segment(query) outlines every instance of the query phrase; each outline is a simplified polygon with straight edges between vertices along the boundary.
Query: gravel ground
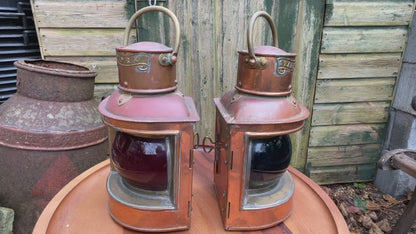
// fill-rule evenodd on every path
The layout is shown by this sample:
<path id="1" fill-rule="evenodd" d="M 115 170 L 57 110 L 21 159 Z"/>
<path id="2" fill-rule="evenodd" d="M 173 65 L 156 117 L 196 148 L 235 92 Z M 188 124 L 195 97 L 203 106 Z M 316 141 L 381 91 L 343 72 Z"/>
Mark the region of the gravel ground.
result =
<path id="1" fill-rule="evenodd" d="M 321 186 L 334 201 L 343 215 L 347 223 L 351 233 L 381 233 L 393 233 L 392 230 L 403 213 L 412 195 L 410 192 L 406 197 L 396 199 L 388 195 L 381 192 L 375 187 L 373 183 L 353 183 L 351 184 L 337 184 Z M 416 221 L 415 223 L 408 233 L 416 234 Z"/>

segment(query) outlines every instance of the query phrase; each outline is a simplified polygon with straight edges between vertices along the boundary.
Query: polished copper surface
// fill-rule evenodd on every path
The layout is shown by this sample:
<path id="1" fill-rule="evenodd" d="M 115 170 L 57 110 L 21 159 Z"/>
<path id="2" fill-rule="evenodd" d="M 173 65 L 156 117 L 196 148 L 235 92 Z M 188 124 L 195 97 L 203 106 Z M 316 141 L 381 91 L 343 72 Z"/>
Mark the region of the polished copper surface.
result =
<path id="1" fill-rule="evenodd" d="M 162 66 L 159 62 L 159 57 L 164 54 L 173 52 L 172 49 L 161 44 L 153 42 L 140 42 L 132 45 L 117 48 L 117 59 L 119 74 L 119 89 L 132 93 L 146 94 L 170 92 L 176 89 L 177 82 L 176 77 L 176 68 L 172 65 Z"/>
<path id="2" fill-rule="evenodd" d="M 176 90 L 177 86 L 175 62 L 177 61 L 177 55 L 180 43 L 180 30 L 179 23 L 176 17 L 171 11 L 166 8 L 158 6 L 149 6 L 137 11 L 130 19 L 124 33 L 124 46 L 116 48 L 117 56 L 117 61 L 119 73 L 119 89 L 130 93 L 143 94 L 153 94 L 170 92 Z M 148 12 L 159 11 L 169 16 L 173 23 L 176 35 L 174 49 L 168 47 L 164 45 L 154 42 L 139 42 L 128 46 L 131 29 L 136 22 L 137 18 Z"/>
<path id="3" fill-rule="evenodd" d="M 109 195 L 109 214 L 119 225 L 133 230 L 149 232 L 173 231 L 189 229 L 191 224 L 193 157 L 193 144 L 195 123 L 199 118 L 192 98 L 184 96 L 180 91 L 176 91 L 176 73 L 175 66 L 179 46 L 180 32 L 178 20 L 174 14 L 166 8 L 157 6 L 149 6 L 138 11 L 130 19 L 126 28 L 124 38 L 124 46 L 117 48 L 117 60 L 119 72 L 119 87 L 114 93 L 100 103 L 99 110 L 106 125 L 110 127 L 110 137 L 112 149 L 110 156 L 112 167 L 107 183 L 107 191 Z M 174 23 L 176 34 L 176 42 L 173 49 L 155 42 L 140 42 L 127 46 L 131 28 L 138 17 L 150 11 L 159 11 L 168 15 Z M 155 139 L 171 139 L 173 143 L 166 143 L 165 151 L 161 150 L 163 145 L 155 145 Z M 138 148 L 147 145 L 150 151 L 156 151 L 148 154 Z M 156 159 L 158 155 L 164 160 Z"/>
<path id="4" fill-rule="evenodd" d="M 285 153 L 276 151 L 268 153 L 276 155 L 265 159 L 263 153 L 263 164 L 276 165 L 283 165 L 272 171 L 265 169 L 255 171 L 251 147 L 252 139 L 257 139 L 261 142 L 271 138 L 290 134 L 302 129 L 305 120 L 309 115 L 309 111 L 291 95 L 291 82 L 294 68 L 295 54 L 288 53 L 278 48 L 277 34 L 272 18 L 265 12 L 261 11 L 255 13 L 251 18 L 247 34 L 248 51 L 239 51 L 237 82 L 235 89 L 224 94 L 222 98 L 215 98 L 216 115 L 214 179 L 216 187 L 216 194 L 224 227 L 227 230 L 257 230 L 267 228 L 279 224 L 289 217 L 294 206 L 292 197 L 294 189 L 292 180 L 286 169 L 290 161 L 291 150 Z M 253 37 L 252 31 L 255 21 L 260 16 L 267 20 L 272 30 L 274 46 L 260 46 L 253 49 L 252 41 Z M 282 148 L 291 149 L 290 140 L 278 143 L 286 145 Z M 265 149 L 266 144 L 256 146 Z M 263 198 L 261 205 L 256 202 Z M 250 197 L 250 193 L 255 195 Z"/>
<path id="5" fill-rule="evenodd" d="M 249 94 L 235 90 L 232 90 L 224 94 L 223 98 L 215 98 L 214 101 L 218 110 L 228 124 L 283 124 L 294 123 L 305 120 L 309 115 L 309 111 L 304 106 L 297 102 L 293 96 L 289 95 L 282 97 L 269 97 Z"/>
<path id="6" fill-rule="evenodd" d="M 43 211 L 33 231 L 34 234 L 77 233 L 138 233 L 118 225 L 108 214 L 108 204 L 109 196 L 106 191 L 105 183 L 110 170 L 109 160 L 95 166 L 72 181 L 59 192 Z M 288 171 L 292 174 L 296 188 L 292 198 L 293 206 L 291 215 L 281 224 L 261 231 L 251 231 L 248 233 L 307 234 L 331 234 L 335 233 L 344 234 L 349 233 L 345 220 L 335 204 L 323 190 L 318 185 L 294 168 L 289 167 Z M 213 233 L 230 233 L 224 230 L 221 219 L 219 215 L 220 211 L 216 200 L 213 179 L 212 169 L 215 155 L 205 153 L 199 148 L 195 153 L 194 176 L 193 184 L 192 225 L 189 230 L 175 233 L 190 233 L 194 234 Z M 231 233 L 243 233 L 238 230 Z"/>
<path id="7" fill-rule="evenodd" d="M 184 96 L 181 92 L 177 91 L 158 95 L 139 95 L 126 93 L 117 89 L 112 95 L 108 97 L 100 103 L 99 108 L 100 112 L 106 117 L 119 120 L 131 122 L 146 122 L 150 123 L 155 122 L 177 122 L 198 121 L 199 117 L 196 111 L 195 105 L 191 97 Z"/>
<path id="8" fill-rule="evenodd" d="M 278 48 L 278 44 L 277 31 L 270 15 L 263 11 L 258 11 L 251 17 L 249 26 L 247 30 L 247 41 L 248 51 L 239 51 L 237 81 L 235 88 L 242 92 L 258 95 L 267 96 L 285 96 L 291 93 L 292 89 L 291 84 L 295 63 L 296 54 L 286 52 Z M 268 23 L 272 32 L 273 40 L 273 46 L 261 46 L 253 48 L 253 31 L 254 25 L 259 16 L 267 20 Z"/>

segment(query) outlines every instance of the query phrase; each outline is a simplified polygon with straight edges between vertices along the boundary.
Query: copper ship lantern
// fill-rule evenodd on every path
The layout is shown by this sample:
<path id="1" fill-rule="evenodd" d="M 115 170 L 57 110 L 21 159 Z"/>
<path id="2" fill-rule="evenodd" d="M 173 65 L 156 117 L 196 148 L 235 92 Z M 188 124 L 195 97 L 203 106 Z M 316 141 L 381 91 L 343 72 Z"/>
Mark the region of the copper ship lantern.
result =
<path id="1" fill-rule="evenodd" d="M 110 159 L 112 168 L 107 181 L 107 189 L 110 198 L 109 202 L 110 214 L 114 220 L 123 226 L 135 230 L 152 232 L 182 230 L 190 228 L 191 197 L 193 165 L 193 139 L 195 123 L 199 118 L 192 98 L 184 96 L 177 88 L 175 63 L 179 45 L 180 32 L 178 20 L 172 12 L 165 8 L 158 6 L 151 6 L 142 9 L 135 13 L 130 20 L 124 34 L 124 46 L 116 48 L 119 74 L 119 85 L 117 90 L 110 96 L 101 102 L 99 109 L 103 117 L 104 123 L 109 126 L 111 150 Z M 176 34 L 176 43 L 174 49 L 155 42 L 139 42 L 127 46 L 131 28 L 137 18 L 150 11 L 159 11 L 168 15 L 174 23 Z"/>
<path id="2" fill-rule="evenodd" d="M 215 98 L 216 110 L 216 121 L 214 177 L 217 197 L 225 230 L 255 230 L 267 228 L 280 223 L 290 215 L 292 208 L 292 197 L 295 187 L 291 174 L 286 170 L 289 165 L 292 152 L 289 134 L 300 130 L 304 125 L 304 121 L 309 115 L 309 111 L 295 100 L 291 93 L 291 82 L 294 68 L 295 54 L 288 53 L 278 48 L 277 34 L 272 18 L 265 12 L 257 12 L 252 16 L 247 33 L 248 51 L 239 51 L 237 82 L 234 90 L 228 92 L 221 98 Z M 252 30 L 256 19 L 261 16 L 267 20 L 272 30 L 274 46 L 260 46 L 253 49 L 252 42 Z"/>

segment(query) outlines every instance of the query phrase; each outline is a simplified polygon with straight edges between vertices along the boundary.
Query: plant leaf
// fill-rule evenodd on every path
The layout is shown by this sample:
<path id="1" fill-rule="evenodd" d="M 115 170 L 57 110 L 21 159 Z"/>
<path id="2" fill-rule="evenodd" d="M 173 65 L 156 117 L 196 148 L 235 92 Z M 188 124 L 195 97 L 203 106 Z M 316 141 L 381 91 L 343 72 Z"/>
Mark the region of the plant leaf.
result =
<path id="1" fill-rule="evenodd" d="M 366 208 L 365 208 L 367 204 L 367 201 L 365 200 L 361 200 L 361 198 L 357 195 L 356 194 L 353 200 L 354 200 L 354 205 L 360 209 L 362 211 L 366 211 Z"/>

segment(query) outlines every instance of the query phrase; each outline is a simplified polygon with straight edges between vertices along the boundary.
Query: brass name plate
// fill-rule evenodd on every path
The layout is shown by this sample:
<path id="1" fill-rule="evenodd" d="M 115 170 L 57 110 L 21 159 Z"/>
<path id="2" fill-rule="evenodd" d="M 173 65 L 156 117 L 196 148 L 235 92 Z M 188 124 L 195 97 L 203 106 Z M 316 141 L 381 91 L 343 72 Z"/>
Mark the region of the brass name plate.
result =
<path id="1" fill-rule="evenodd" d="M 282 77 L 286 76 L 288 72 L 293 72 L 294 70 L 295 65 L 295 61 L 292 59 L 279 57 L 275 59 L 275 70 L 274 75 L 278 77 Z"/>
<path id="2" fill-rule="evenodd" d="M 119 65 L 126 66 L 136 66 L 136 71 L 139 72 L 144 72 L 148 73 L 150 70 L 150 55 L 145 53 L 131 53 L 127 54 L 119 52 L 117 52 L 117 61 Z"/>

